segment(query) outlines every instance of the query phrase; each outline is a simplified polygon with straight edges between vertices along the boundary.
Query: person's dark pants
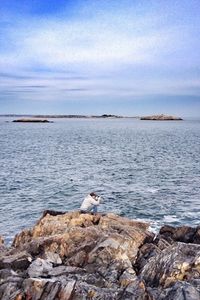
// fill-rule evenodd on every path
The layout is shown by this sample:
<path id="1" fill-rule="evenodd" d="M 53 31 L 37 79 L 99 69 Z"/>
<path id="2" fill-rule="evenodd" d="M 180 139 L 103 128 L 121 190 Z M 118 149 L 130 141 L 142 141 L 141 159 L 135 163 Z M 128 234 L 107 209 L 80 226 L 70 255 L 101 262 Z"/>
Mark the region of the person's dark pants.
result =
<path id="1" fill-rule="evenodd" d="M 90 209 L 86 210 L 80 210 L 81 213 L 97 213 L 97 206 L 92 206 Z"/>

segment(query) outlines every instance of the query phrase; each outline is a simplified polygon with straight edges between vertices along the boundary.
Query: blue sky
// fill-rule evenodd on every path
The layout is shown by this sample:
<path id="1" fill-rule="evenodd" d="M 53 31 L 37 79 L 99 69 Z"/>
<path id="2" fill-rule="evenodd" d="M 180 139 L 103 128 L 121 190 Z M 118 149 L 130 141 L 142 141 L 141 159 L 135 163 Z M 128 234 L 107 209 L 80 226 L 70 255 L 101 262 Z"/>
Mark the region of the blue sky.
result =
<path id="1" fill-rule="evenodd" d="M 109 113 L 125 115 L 140 115 L 158 113 L 172 114 L 183 116 L 200 116 L 200 4 L 199 0 L 172 0 L 149 0 L 145 1 L 123 0 L 96 1 L 90 0 L 7 0 L 0 3 L 0 113 L 67 114 L 96 114 Z"/>

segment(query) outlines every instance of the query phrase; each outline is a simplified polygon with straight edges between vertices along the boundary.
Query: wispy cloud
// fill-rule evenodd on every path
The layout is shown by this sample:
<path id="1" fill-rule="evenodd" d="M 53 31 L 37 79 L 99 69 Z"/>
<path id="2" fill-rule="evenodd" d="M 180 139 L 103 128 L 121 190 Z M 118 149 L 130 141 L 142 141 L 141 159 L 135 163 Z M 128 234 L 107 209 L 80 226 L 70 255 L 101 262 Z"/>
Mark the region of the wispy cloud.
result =
<path id="1" fill-rule="evenodd" d="M 27 100 L 65 100 L 93 98 L 93 102 L 99 97 L 105 97 L 112 102 L 116 98 L 137 100 L 137 96 L 160 95 L 187 95 L 200 96 L 200 89 L 199 74 L 200 64 L 198 52 L 200 52 L 200 43 L 198 37 L 200 22 L 197 18 L 197 11 L 198 7 L 195 0 L 191 1 L 190 6 L 184 1 L 174 3 L 170 1 L 166 4 L 150 4 L 146 0 L 137 5 L 132 1 L 124 0 L 124 5 L 119 1 L 102 2 L 96 1 L 75 1 L 69 5 L 62 1 L 62 10 L 53 11 L 53 5 L 47 10 L 48 3 L 38 11 L 32 1 L 32 9 L 27 5 L 24 13 L 20 12 L 20 6 L 16 4 L 12 10 L 7 6 L 3 7 L 1 15 L 2 19 L 0 33 L 3 37 L 0 48 L 0 76 L 1 80 L 0 87 L 2 93 L 16 93 L 24 99 L 27 92 Z"/>

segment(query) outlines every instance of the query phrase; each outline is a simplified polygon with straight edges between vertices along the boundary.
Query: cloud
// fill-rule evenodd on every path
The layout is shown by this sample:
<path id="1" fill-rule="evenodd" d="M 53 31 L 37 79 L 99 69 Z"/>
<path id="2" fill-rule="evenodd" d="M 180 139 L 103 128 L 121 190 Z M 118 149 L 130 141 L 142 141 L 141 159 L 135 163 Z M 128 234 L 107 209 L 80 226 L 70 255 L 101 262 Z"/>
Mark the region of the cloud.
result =
<path id="1" fill-rule="evenodd" d="M 151 95 L 188 95 L 199 96 L 200 89 L 199 74 L 196 70 L 200 65 L 199 58 L 200 44 L 198 40 L 199 24 L 195 12 L 193 21 L 185 1 L 183 1 L 180 12 L 177 8 L 177 4 L 164 5 L 152 4 L 152 8 L 146 1 L 133 5 L 133 1 L 125 0 L 123 6 L 120 1 L 100 2 L 93 1 L 87 2 L 79 1 L 69 7 L 62 6 L 64 10 L 54 13 L 53 8 L 45 13 L 44 6 L 40 12 L 26 8 L 24 16 L 19 14 L 19 5 L 12 12 L 4 11 L 0 31 L 2 37 L 0 49 L 0 76 L 1 80 L 0 89 L 3 94 L 15 93 L 23 99 L 27 99 L 43 101 L 47 99 L 56 101 L 60 99 L 71 100 L 99 99 L 104 97 L 108 99 L 135 99 L 139 97 Z"/>
<path id="2" fill-rule="evenodd" d="M 140 20 L 128 19 L 122 21 L 113 19 L 104 15 L 102 20 L 102 17 L 93 21 L 88 20 L 83 22 L 80 20 L 67 21 L 63 20 L 51 20 L 44 23 L 43 20 L 33 21 L 31 28 L 29 24 L 30 20 L 23 21 L 23 27 L 19 27 L 16 31 L 12 29 L 8 34 L 10 42 L 13 46 L 7 54 L 2 56 L 1 63 L 6 63 L 6 65 L 27 66 L 28 63 L 31 67 L 37 64 L 46 67 L 54 67 L 62 69 L 71 68 L 78 70 L 86 67 L 90 70 L 95 66 L 96 70 L 114 69 L 122 64 L 154 64 L 158 61 L 161 62 L 162 57 L 166 54 L 170 54 L 174 49 L 173 45 L 176 40 L 178 31 L 176 29 L 154 28 L 158 21 L 155 17 L 149 20 L 148 16 L 146 23 L 151 26 L 147 30 L 144 19 Z M 144 27 L 143 32 L 140 26 Z"/>

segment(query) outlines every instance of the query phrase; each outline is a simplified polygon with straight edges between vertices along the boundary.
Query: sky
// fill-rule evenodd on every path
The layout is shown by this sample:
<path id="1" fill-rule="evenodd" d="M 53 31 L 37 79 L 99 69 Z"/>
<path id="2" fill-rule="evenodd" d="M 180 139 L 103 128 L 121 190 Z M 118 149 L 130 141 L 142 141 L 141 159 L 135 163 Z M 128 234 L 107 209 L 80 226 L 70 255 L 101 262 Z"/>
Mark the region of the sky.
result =
<path id="1" fill-rule="evenodd" d="M 101 114 L 105 113 L 132 116 L 161 113 L 185 116 L 200 117 L 200 0 L 143 0 L 50 0 L 1 0 L 0 5 L 0 114 Z"/>

